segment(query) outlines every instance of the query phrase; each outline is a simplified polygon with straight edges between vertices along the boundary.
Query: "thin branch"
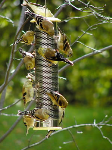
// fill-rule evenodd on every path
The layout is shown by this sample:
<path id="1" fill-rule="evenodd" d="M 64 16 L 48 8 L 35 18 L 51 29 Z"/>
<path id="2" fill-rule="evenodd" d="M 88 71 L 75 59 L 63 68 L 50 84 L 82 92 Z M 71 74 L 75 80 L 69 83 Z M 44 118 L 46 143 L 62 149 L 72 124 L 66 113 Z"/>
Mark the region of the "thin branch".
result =
<path id="1" fill-rule="evenodd" d="M 1 9 L 6 0 L 3 0 L 0 5 L 0 9 Z"/>
<path id="2" fill-rule="evenodd" d="M 64 4 L 62 5 L 61 5 L 57 12 L 53 15 L 56 17 L 61 13 L 61 12 L 67 5 L 68 4 Z"/>
<path id="3" fill-rule="evenodd" d="M 0 17 L 5 19 L 9 22 L 12 23 L 13 27 L 14 25 L 14 21 L 13 21 L 9 18 L 5 16 L 0 15 Z"/>
<path id="4" fill-rule="evenodd" d="M 75 42 L 74 42 L 70 45 L 72 46 L 85 34 L 87 34 L 85 33 L 94 27 L 102 24 L 108 23 L 112 23 L 112 22 L 105 21 L 107 22 L 102 22 L 95 24 L 94 24 L 90 26 L 89 25 L 89 29 L 88 27 L 84 33 L 83 31 L 83 34 L 76 39 Z"/>
<path id="5" fill-rule="evenodd" d="M 69 5 L 75 9 L 79 11 L 83 11 L 84 12 L 82 8 L 78 8 L 70 3 L 70 0 L 69 2 L 68 6 Z"/>
<path id="6" fill-rule="evenodd" d="M 90 49 L 94 51 L 95 51 L 97 50 L 93 48 L 86 45 L 80 41 L 77 41 L 77 43 L 79 43 Z"/>
<path id="7" fill-rule="evenodd" d="M 0 142 L 1 142 L 13 131 L 11 130 L 15 130 L 14 129 L 19 122 L 22 118 L 24 116 L 19 116 L 19 117 L 15 122 L 5 134 L 0 138 Z M 32 105 L 34 102 L 35 101 L 31 101 L 29 105 L 27 106 L 26 110 L 30 110 L 29 109 Z"/>
<path id="8" fill-rule="evenodd" d="M 0 92 L 2 92 L 4 88 L 5 88 L 8 83 L 9 76 L 10 74 L 10 70 L 12 66 L 14 55 L 15 45 L 16 44 L 13 44 L 10 57 L 7 69 L 5 77 L 5 81 L 4 82 L 1 86 L 0 88 Z M 19 26 L 18 28 L 20 28 L 15 37 L 14 42 L 15 43 L 16 40 L 19 34 L 26 23 L 28 22 L 29 18 L 22 24 L 21 29 Z M 17 30 L 18 30 L 19 29 L 17 29 Z"/>
<path id="9" fill-rule="evenodd" d="M 0 113 L 0 115 L 7 116 L 17 116 L 15 117 L 19 116 L 16 114 L 12 114 Z"/>
<path id="10" fill-rule="evenodd" d="M 25 150 L 35 146 L 40 144 L 44 142 L 44 141 L 48 139 L 46 136 L 45 138 L 44 138 L 40 141 L 31 145 L 28 146 L 20 150 Z"/>
<path id="11" fill-rule="evenodd" d="M 20 35 L 17 33 L 19 32 L 20 34 L 21 28 L 22 27 L 23 27 L 25 19 L 25 13 L 24 13 L 26 9 L 26 7 L 22 7 L 22 9 L 20 19 L 17 30 L 16 34 Z"/>
<path id="12" fill-rule="evenodd" d="M 22 118 L 22 116 L 20 116 L 16 121 L 5 134 L 0 138 L 0 142 L 1 142 L 9 135 L 19 122 Z"/>
<path id="13" fill-rule="evenodd" d="M 74 142 L 76 146 L 77 150 L 79 150 L 79 148 L 75 140 L 75 138 L 71 131 L 70 130 L 69 128 L 68 130 L 71 135 Z"/>
<path id="14" fill-rule="evenodd" d="M 94 10 L 95 9 L 100 7 L 94 7 L 93 5 L 89 5 L 89 3 L 87 3 L 87 4 L 80 0 L 77 1 L 81 3 L 84 5 L 91 10 L 92 10 L 92 13 L 97 16 L 106 20 L 112 20 L 112 18 L 110 17 L 109 17 L 102 15 Z M 94 8 L 94 9 L 93 10 L 93 8 Z"/>
<path id="15" fill-rule="evenodd" d="M 112 142 L 108 137 L 104 136 L 104 135 L 100 127 L 96 124 L 96 126 L 95 126 L 100 132 L 103 138 L 106 139 L 112 144 Z"/>
<path id="16" fill-rule="evenodd" d="M 20 99 L 10 105 L 7 106 L 1 109 L 0 110 L 1 111 L 5 110 L 15 105 L 23 99 L 23 98 Z"/>
<path id="17" fill-rule="evenodd" d="M 106 120 L 106 119 L 108 116 L 106 114 L 105 118 L 99 123 L 106 123 L 107 124 L 111 119 L 112 121 L 112 116 L 110 117 Z M 98 125 L 99 125 L 99 124 L 98 123 Z"/>
<path id="18" fill-rule="evenodd" d="M 73 19 L 80 19 L 88 17 L 94 15 L 92 14 L 88 14 L 90 15 L 81 16 L 77 16 L 68 18 L 62 21 L 63 22 L 67 22 Z"/>
<path id="19" fill-rule="evenodd" d="M 0 109 L 3 108 L 4 103 L 6 94 L 7 88 L 7 86 L 6 86 L 3 91 L 1 95 L 0 105 Z"/>
<path id="20" fill-rule="evenodd" d="M 20 62 L 13 73 L 9 78 L 7 84 L 13 79 L 18 72 L 21 67 L 23 64 L 24 63 L 22 59 Z M 32 45 L 29 50 L 28 52 L 33 52 L 34 48 L 34 46 Z"/>
<path id="21" fill-rule="evenodd" d="M 79 11 L 82 11 L 82 8 L 78 8 L 70 3 L 74 1 L 69 2 L 71 1 L 69 0 L 65 0 L 64 4 L 61 5 L 57 8 L 58 10 L 55 14 L 54 16 L 56 17 L 60 14 L 63 9 L 64 8 L 69 5 L 70 6 L 74 8 Z"/>
<path id="22" fill-rule="evenodd" d="M 63 130 L 58 130 L 52 133 L 51 136 L 52 136 L 60 132 L 74 128 L 82 127 L 89 126 L 95 127 L 99 126 L 112 126 L 112 124 L 107 124 L 103 123 L 93 124 L 95 123 L 91 124 L 82 124 L 70 126 L 62 129 Z M 45 141 L 46 140 L 48 139 L 46 137 L 44 138 L 40 141 L 31 145 L 28 146 L 20 150 L 25 150 L 35 146 L 39 145 Z M 112 141 L 107 137 L 106 137 L 103 135 L 105 138 L 106 139 L 112 144 Z M 96 125 L 97 125 L 98 126 L 96 126 Z"/>
<path id="23" fill-rule="evenodd" d="M 0 87 L 0 94 L 3 90 L 11 80 L 12 80 L 19 70 L 23 63 L 23 60 L 21 60 L 21 61 L 13 73 L 8 79 L 8 81 L 3 83 Z M 34 48 L 34 46 L 31 46 L 31 47 L 28 52 L 32 52 Z M 19 31 L 22 30 L 23 27 L 19 30 Z M 14 41 L 16 41 L 17 38 L 16 37 Z M 27 19 L 25 23 L 28 21 Z M 20 32 L 18 32 L 18 33 L 19 33 Z"/>
<path id="24" fill-rule="evenodd" d="M 104 48 L 97 50 L 85 55 L 74 60 L 73 62 L 75 65 L 75 63 L 80 61 L 81 60 L 94 55 L 99 53 L 103 53 L 101 52 L 112 49 L 112 45 L 111 45 L 109 46 L 108 46 Z M 59 70 L 59 73 L 66 69 L 66 68 L 70 66 L 71 65 L 66 64 L 68 65 L 66 65 Z"/>

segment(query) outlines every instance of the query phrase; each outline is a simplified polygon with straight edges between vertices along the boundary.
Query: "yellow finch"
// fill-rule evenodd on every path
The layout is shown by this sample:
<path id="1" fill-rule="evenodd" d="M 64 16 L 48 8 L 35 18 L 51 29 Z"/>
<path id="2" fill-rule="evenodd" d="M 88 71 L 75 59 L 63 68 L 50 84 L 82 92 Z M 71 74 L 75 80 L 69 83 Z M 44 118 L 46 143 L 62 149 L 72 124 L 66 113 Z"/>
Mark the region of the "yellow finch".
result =
<path id="1" fill-rule="evenodd" d="M 27 111 L 22 111 L 24 112 L 18 111 L 18 115 L 27 115 L 34 118 L 35 119 L 40 121 L 44 121 L 48 119 L 50 114 L 49 110 L 44 108 L 38 109 L 40 108 L 34 108 L 33 110 Z"/>
<path id="2" fill-rule="evenodd" d="M 33 69 L 35 66 L 35 59 L 34 55 L 28 52 L 24 51 L 23 52 L 21 48 L 20 47 L 19 52 L 22 54 L 25 65 L 26 69 L 29 70 Z"/>
<path id="3" fill-rule="evenodd" d="M 25 125 L 27 129 L 26 132 L 27 135 L 28 133 L 29 128 L 33 128 L 34 126 L 34 118 L 30 117 L 31 116 L 24 115 L 23 118 L 23 122 Z"/>
<path id="4" fill-rule="evenodd" d="M 60 22 L 61 20 L 57 18 L 54 17 L 54 16 L 49 9 L 42 6 L 40 6 L 40 4 L 33 3 L 29 2 L 26 0 L 24 0 L 22 6 L 26 6 L 30 8 L 31 8 L 31 9 L 34 13 L 42 16 L 47 18 L 49 20 L 53 22 Z M 31 22 L 36 22 L 33 20 L 35 19 L 31 20 Z"/>
<path id="5" fill-rule="evenodd" d="M 60 106 L 62 108 L 66 108 L 68 104 L 67 100 L 59 93 L 55 91 L 51 91 L 46 93 L 50 98 L 54 106 L 55 105 Z"/>
<path id="6" fill-rule="evenodd" d="M 17 40 L 15 44 L 21 43 L 25 43 L 27 45 L 31 45 L 34 40 L 34 35 L 36 34 L 32 31 L 28 31 L 22 35 L 20 39 Z"/>
<path id="7" fill-rule="evenodd" d="M 64 117 L 65 112 L 65 108 L 63 108 L 59 107 L 59 126 L 61 124 L 62 120 Z M 49 130 L 46 136 L 48 139 L 51 135 L 55 130 Z"/>
<path id="8" fill-rule="evenodd" d="M 39 47 L 38 52 L 41 56 L 42 56 L 48 61 L 56 65 L 58 62 L 58 61 L 62 61 L 67 63 L 71 65 L 73 65 L 73 62 L 64 57 L 60 52 L 59 54 L 59 51 L 55 49 L 49 48 L 45 48 Z"/>
<path id="9" fill-rule="evenodd" d="M 22 91 L 24 104 L 25 106 L 29 101 L 33 100 L 34 90 L 32 84 L 33 84 L 32 81 L 28 80 L 27 79 L 23 85 L 23 87 Z"/>
<path id="10" fill-rule="evenodd" d="M 59 31 L 59 36 L 58 34 L 59 37 L 57 41 L 57 45 L 58 49 L 68 56 L 69 57 L 71 57 L 73 54 L 73 52 L 71 47 L 67 39 L 66 34 Z"/>
<path id="11" fill-rule="evenodd" d="M 47 33 L 51 36 L 55 35 L 54 34 L 54 24 L 49 20 L 47 18 L 40 15 L 36 14 L 32 12 L 31 12 L 28 8 L 26 12 L 25 10 L 25 14 L 26 14 L 31 17 L 36 21 L 36 26 L 38 29 Z"/>

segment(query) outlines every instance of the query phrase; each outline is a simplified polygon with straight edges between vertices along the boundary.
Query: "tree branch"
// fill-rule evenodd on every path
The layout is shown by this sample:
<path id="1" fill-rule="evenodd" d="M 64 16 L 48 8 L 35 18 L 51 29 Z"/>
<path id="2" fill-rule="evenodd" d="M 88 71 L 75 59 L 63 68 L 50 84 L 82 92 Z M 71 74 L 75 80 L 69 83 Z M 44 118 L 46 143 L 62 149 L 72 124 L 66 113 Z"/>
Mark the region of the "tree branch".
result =
<path id="1" fill-rule="evenodd" d="M 9 135 L 19 122 L 22 118 L 24 116 L 19 116 L 19 117 L 15 122 L 10 128 L 0 139 L 0 143 Z M 30 110 L 29 109 L 32 105 L 34 102 L 35 101 L 31 101 L 29 105 L 27 106 L 26 110 Z"/>
<path id="2" fill-rule="evenodd" d="M 74 142 L 76 146 L 77 150 L 79 150 L 79 148 L 75 140 L 74 136 L 70 130 L 69 128 L 68 130 L 71 135 Z"/>
<path id="3" fill-rule="evenodd" d="M 56 17 L 61 13 L 61 12 L 67 5 L 68 4 L 64 4 L 62 5 L 61 5 L 57 12 L 53 15 Z"/>
<path id="4" fill-rule="evenodd" d="M 23 98 L 20 99 L 10 105 L 7 106 L 1 109 L 0 108 L 0 112 L 9 108 L 15 105 L 23 99 Z"/>
<path id="5" fill-rule="evenodd" d="M 15 117 L 19 116 L 16 114 L 12 114 L 0 113 L 0 115 L 7 116 L 17 116 Z"/>
<path id="6" fill-rule="evenodd" d="M 0 9 L 1 9 L 6 0 L 3 0 L 0 5 Z"/>
<path id="7" fill-rule="evenodd" d="M 0 15 L 0 17 L 1 17 L 5 19 L 9 22 L 12 23 L 13 27 L 14 25 L 14 21 L 13 21 L 8 17 Z"/>
<path id="8" fill-rule="evenodd" d="M 97 124 L 96 123 L 90 124 L 82 124 L 70 126 L 62 129 L 63 130 L 58 130 L 52 133 L 51 136 L 52 136 L 60 132 L 74 128 L 83 127 L 88 126 L 92 126 L 93 127 L 100 128 L 97 126 L 112 126 L 112 124 L 106 124 L 101 122 Z M 46 140 L 48 139 L 46 137 L 44 138 L 40 141 L 31 145 L 28 146 L 20 150 L 25 150 L 30 148 L 41 144 L 42 143 Z M 105 137 L 102 133 L 102 137 L 106 139 L 110 142 L 111 145 L 112 143 L 112 141 L 107 137 Z M 101 130 L 100 132 L 102 132 Z M 111 117 L 110 116 L 110 118 L 111 118 Z"/>
<path id="9" fill-rule="evenodd" d="M 77 61 L 78 62 L 81 60 L 94 55 L 97 54 L 102 53 L 104 51 L 112 49 L 112 45 L 111 45 L 109 46 L 108 46 L 104 48 L 94 51 L 81 57 L 80 57 L 73 61 L 74 65 Z M 67 65 L 66 65 L 59 70 L 59 73 L 66 69 L 66 68 L 70 66 L 68 63 Z"/>
<path id="10" fill-rule="evenodd" d="M 0 109 L 3 108 L 4 103 L 5 99 L 6 92 L 7 88 L 7 86 L 6 86 L 3 91 L 1 95 L 0 105 Z"/>
<path id="11" fill-rule="evenodd" d="M 96 8 L 98 9 L 98 7 L 94 7 L 93 5 L 89 5 L 89 1 L 87 4 L 80 0 L 77 1 L 79 2 L 86 6 L 86 8 L 90 8 L 88 9 L 92 10 L 92 13 L 97 16 L 106 20 L 112 20 L 112 18 L 110 17 L 109 17 L 102 15 L 94 10 L 93 8 L 97 9 Z"/>
<path id="12" fill-rule="evenodd" d="M 13 44 L 10 57 L 7 69 L 5 77 L 5 81 L 4 82 L 0 87 L 0 92 L 2 92 L 4 88 L 5 88 L 8 83 L 10 72 L 10 70 L 12 66 L 14 55 L 15 45 L 16 44 Z M 23 26 L 19 27 L 18 27 L 17 31 L 18 31 L 15 37 L 14 42 L 15 43 L 16 40 L 19 34 L 26 23 L 28 22 L 29 18 L 21 25 Z M 19 28 L 19 32 L 18 30 Z M 22 17 L 23 17 L 23 16 L 22 15 Z"/>
<path id="13" fill-rule="evenodd" d="M 84 32 L 83 33 L 83 34 L 76 39 L 75 42 L 74 42 L 70 45 L 73 46 L 83 35 L 87 33 L 87 31 L 88 31 L 94 27 L 102 24 L 108 23 L 112 23 L 112 22 L 111 22 L 105 21 L 107 22 L 102 22 L 95 24 L 92 25 L 88 27 L 86 31 Z"/>
<path id="14" fill-rule="evenodd" d="M 23 64 L 24 63 L 22 59 L 20 62 L 13 73 L 8 79 L 7 83 L 4 82 L 0 87 L 0 92 L 4 91 L 3 90 L 7 85 L 15 76 L 16 75 Z M 32 52 L 34 50 L 34 46 L 32 45 L 29 50 L 28 52 Z"/>
<path id="15" fill-rule="evenodd" d="M 70 0 L 65 0 L 64 4 L 61 5 L 57 8 L 58 10 L 55 14 L 54 16 L 56 17 L 60 14 L 63 9 L 64 8 L 69 5 L 70 6 L 74 8 L 79 11 L 82 11 L 82 8 L 78 8 L 70 3 L 73 1 L 70 2 Z"/>

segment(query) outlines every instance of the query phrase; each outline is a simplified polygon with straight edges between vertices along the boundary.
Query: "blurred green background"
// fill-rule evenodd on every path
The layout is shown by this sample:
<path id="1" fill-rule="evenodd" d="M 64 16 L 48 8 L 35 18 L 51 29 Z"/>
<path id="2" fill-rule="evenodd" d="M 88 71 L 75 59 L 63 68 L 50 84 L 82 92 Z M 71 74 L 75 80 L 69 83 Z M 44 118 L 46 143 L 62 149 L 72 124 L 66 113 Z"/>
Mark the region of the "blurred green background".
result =
<path id="1" fill-rule="evenodd" d="M 68 100 L 69 104 L 66 109 L 66 113 L 63 122 L 63 127 L 71 126 L 75 124 L 75 120 L 78 124 L 89 123 L 93 123 L 95 118 L 97 123 L 103 120 L 105 115 L 112 116 L 112 53 L 112 49 L 104 52 L 82 60 L 78 62 L 72 67 L 71 66 L 59 74 L 60 77 L 66 78 L 66 80 L 62 79 L 59 79 L 59 90 L 62 95 Z M 1 32 L 0 41 L 0 85 L 3 84 L 9 58 L 11 50 L 11 45 L 14 41 L 14 39 L 19 22 L 20 17 L 22 8 L 21 5 L 22 1 L 16 0 L 6 1 L 0 11 L 0 34 Z M 58 24 L 62 31 L 66 33 L 71 44 L 90 26 L 94 24 L 98 23 L 103 19 L 100 17 L 92 16 L 81 18 L 68 20 L 67 19 L 71 17 L 79 17 L 91 14 L 90 12 L 82 12 L 75 9 L 70 6 L 66 6 L 63 10 L 58 17 L 63 21 Z M 71 130 L 80 149 L 81 150 L 105 150 L 111 150 L 112 148 L 111 144 L 107 140 L 102 138 L 101 133 L 95 128 L 89 126 L 85 126 L 87 127 L 75 128 L 71 129 Z M 0 145 L 0 149 L 7 150 L 9 147 L 13 150 L 19 150 L 27 145 L 30 138 L 32 139 L 31 143 L 37 142 L 45 136 L 47 132 L 45 131 L 32 131 L 32 129 L 29 130 L 29 133 L 26 137 L 26 129 L 21 120 L 17 126 L 11 133 Z M 112 45 L 111 39 L 112 35 L 112 27 L 111 23 L 105 23 L 91 30 L 80 39 L 79 40 L 86 45 L 96 49 L 100 49 L 109 45 Z M 18 99 L 22 97 L 22 93 L 21 93 L 23 82 L 28 71 L 26 69 L 24 65 L 23 65 L 17 74 L 9 84 L 7 88 L 6 99 L 5 97 L 4 107 L 13 103 Z M 63 144 L 63 142 L 72 141 L 72 137 L 68 131 L 63 131 L 53 136 L 38 146 L 38 149 L 51 149 L 55 150 L 60 149 L 68 150 L 69 148 L 76 149 L 75 143 L 73 142 L 67 144 Z M 102 13 L 103 15 L 112 17 L 112 10 L 111 8 L 112 4 L 112 0 L 90 0 L 90 4 L 99 7 L 105 7 Z M 18 117 L 0 116 L 0 137 L 11 127 Z M 74 55 L 69 60 L 74 60 L 88 53 L 92 52 L 92 50 L 79 43 L 75 43 L 72 47 Z M 57 10 L 55 9 L 65 1 L 59 0 L 55 1 L 51 0 L 47 0 L 47 6 L 54 15 Z M 2 113 L 17 114 L 18 109 L 24 110 L 22 102 L 20 102 L 12 108 L 10 108 Z M 104 135 L 108 137 L 112 140 L 112 129 L 109 127 L 105 127 L 101 130 L 103 130 Z M 72 4 L 79 8 L 83 8 L 86 6 L 75 0 Z M 14 60 L 12 71 L 15 70 L 19 62 L 18 60 Z M 5 18 L 3 16 L 10 18 L 14 22 L 14 26 Z M 22 58 L 18 51 L 15 54 L 15 58 Z M 66 65 L 63 63 L 59 63 L 59 69 Z M 43 5 L 44 5 L 44 1 L 38 0 L 37 2 Z M 29 27 L 25 26 L 24 31 L 26 31 Z M 78 131 L 82 131 L 82 134 L 78 134 Z M 28 45 L 25 50 L 29 49 Z M 32 0 L 31 2 L 35 2 L 37 1 Z M 82 2 L 89 2 L 86 0 Z M 37 148 L 33 147 L 32 150 Z M 94 10 L 98 11 L 97 9 Z"/>

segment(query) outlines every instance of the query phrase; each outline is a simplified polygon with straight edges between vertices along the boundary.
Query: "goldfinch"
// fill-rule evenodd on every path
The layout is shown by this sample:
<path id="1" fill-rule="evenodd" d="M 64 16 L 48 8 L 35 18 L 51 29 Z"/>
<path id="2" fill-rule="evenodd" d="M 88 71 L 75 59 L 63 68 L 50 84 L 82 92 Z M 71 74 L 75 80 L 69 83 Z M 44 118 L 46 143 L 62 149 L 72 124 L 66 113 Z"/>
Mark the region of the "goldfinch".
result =
<path id="1" fill-rule="evenodd" d="M 28 80 L 27 79 L 23 85 L 22 92 L 23 96 L 24 106 L 30 101 L 33 100 L 34 92 L 34 90 L 32 84 L 33 84 L 32 81 Z"/>
<path id="2" fill-rule="evenodd" d="M 34 118 L 35 119 L 40 121 L 44 121 L 48 119 L 50 117 L 50 113 L 48 109 L 43 108 L 39 109 L 40 108 L 34 108 L 33 110 L 27 111 L 22 111 L 24 112 L 18 111 L 18 115 L 27 115 Z"/>
<path id="3" fill-rule="evenodd" d="M 35 123 L 34 118 L 30 117 L 31 116 L 24 115 L 23 118 L 23 122 L 26 127 L 26 136 L 28 133 L 29 128 L 33 128 L 34 126 L 34 121 Z"/>
<path id="4" fill-rule="evenodd" d="M 40 15 L 36 14 L 32 12 L 31 12 L 28 8 L 26 12 L 25 10 L 25 14 L 26 14 L 31 17 L 36 21 L 36 26 L 38 29 L 47 33 L 51 36 L 55 35 L 54 34 L 54 24 L 49 20 L 47 18 Z"/>
<path id="5" fill-rule="evenodd" d="M 35 33 L 32 31 L 25 31 L 27 32 L 23 34 L 20 39 L 17 40 L 15 44 L 21 43 L 25 43 L 27 45 L 32 45 L 33 41 L 34 41 L 34 37 Z"/>
<path id="6" fill-rule="evenodd" d="M 58 49 L 68 56 L 69 57 L 71 57 L 73 54 L 73 52 L 71 47 L 67 39 L 66 34 L 59 31 L 58 40 L 57 41 L 57 45 Z"/>
<path id="7" fill-rule="evenodd" d="M 20 47 L 19 52 L 22 54 L 25 65 L 26 69 L 29 70 L 34 69 L 35 65 L 35 59 L 34 55 L 28 52 L 24 51 L 23 52 L 21 48 Z"/>
<path id="8" fill-rule="evenodd" d="M 51 91 L 46 93 L 50 98 L 54 106 L 55 105 L 60 106 L 62 108 L 66 108 L 68 104 L 67 100 L 59 93 L 55 91 Z"/>
<path id="9" fill-rule="evenodd" d="M 39 47 L 38 52 L 41 56 L 42 56 L 48 61 L 56 65 L 58 62 L 58 61 L 62 61 L 67 63 L 71 65 L 73 65 L 73 62 L 64 57 L 60 52 L 59 54 L 59 51 L 55 49 L 49 48 L 45 48 Z"/>
<path id="10" fill-rule="evenodd" d="M 31 8 L 31 9 L 34 13 L 42 16 L 47 18 L 49 20 L 53 22 L 60 22 L 61 20 L 57 18 L 54 17 L 54 16 L 49 9 L 42 6 L 39 5 L 41 4 L 37 4 L 29 2 L 26 0 L 24 0 L 22 6 L 26 6 L 30 8 Z M 35 22 L 34 18 L 32 21 L 31 19 L 31 22 Z"/>
<path id="11" fill-rule="evenodd" d="M 65 108 L 63 108 L 59 107 L 59 126 L 61 124 L 62 120 L 64 117 L 65 112 Z M 48 139 L 51 135 L 55 130 L 49 130 L 46 136 Z"/>

